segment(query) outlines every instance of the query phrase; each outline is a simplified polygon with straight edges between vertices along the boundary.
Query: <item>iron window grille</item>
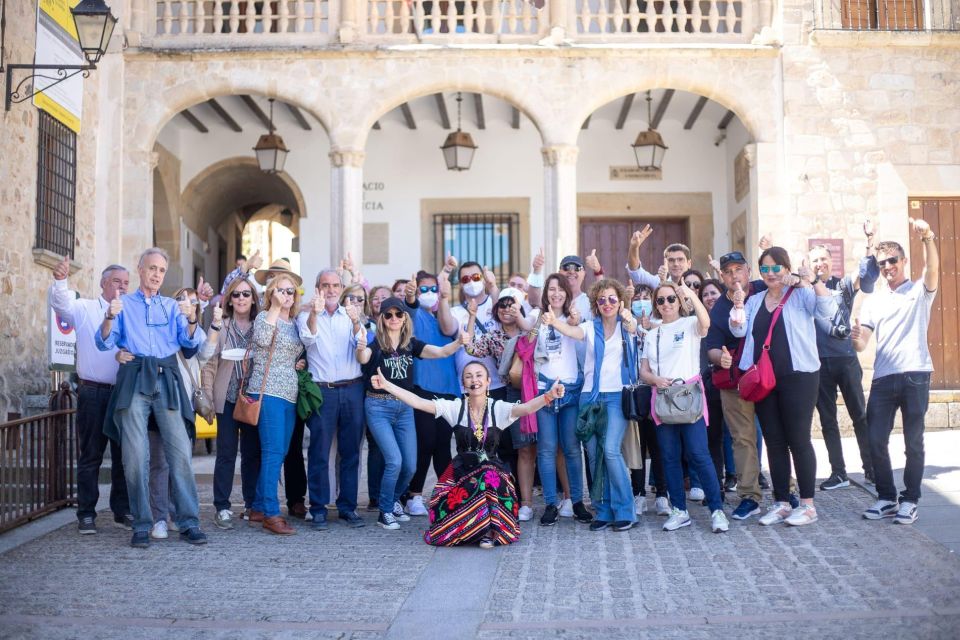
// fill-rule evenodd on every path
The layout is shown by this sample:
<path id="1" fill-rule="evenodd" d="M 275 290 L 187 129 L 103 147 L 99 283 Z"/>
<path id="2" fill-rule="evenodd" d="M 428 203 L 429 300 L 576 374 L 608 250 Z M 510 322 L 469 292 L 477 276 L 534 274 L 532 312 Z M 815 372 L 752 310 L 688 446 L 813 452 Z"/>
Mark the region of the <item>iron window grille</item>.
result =
<path id="1" fill-rule="evenodd" d="M 457 257 L 461 265 L 468 261 L 474 261 L 485 267 L 490 267 L 496 276 L 499 284 L 503 286 L 519 264 L 519 213 L 488 213 L 482 214 L 468 213 L 466 214 L 435 214 L 433 220 L 435 257 L 438 264 L 442 264 L 448 252 Z M 458 284 L 455 271 L 451 277 L 454 285 Z"/>
<path id="2" fill-rule="evenodd" d="M 69 255 L 74 258 L 75 230 L 76 159 L 76 134 L 47 113 L 39 111 L 38 171 L 37 184 L 36 232 L 35 247 L 45 249 L 59 256 Z"/>

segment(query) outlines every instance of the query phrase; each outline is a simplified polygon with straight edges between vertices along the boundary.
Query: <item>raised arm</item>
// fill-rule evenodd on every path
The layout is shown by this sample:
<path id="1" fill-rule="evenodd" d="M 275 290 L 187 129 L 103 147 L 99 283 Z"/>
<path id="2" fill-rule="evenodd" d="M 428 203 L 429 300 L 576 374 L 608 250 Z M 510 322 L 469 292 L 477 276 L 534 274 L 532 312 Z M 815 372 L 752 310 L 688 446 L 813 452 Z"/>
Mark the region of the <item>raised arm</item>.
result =
<path id="1" fill-rule="evenodd" d="M 929 292 L 933 292 L 937 290 L 939 285 L 939 252 L 934 242 L 935 236 L 927 222 L 921 219 L 912 219 L 911 217 L 910 221 L 914 230 L 920 237 L 923 246 L 924 254 L 924 262 L 923 279 L 925 289 Z"/>
<path id="2" fill-rule="evenodd" d="M 457 334 L 460 328 L 459 323 L 451 312 L 450 302 L 451 290 L 449 279 L 441 277 L 438 282 L 440 297 L 437 314 L 437 319 L 441 332 L 446 336 L 451 337 Z"/>
<path id="3" fill-rule="evenodd" d="M 706 336 L 710 326 L 710 320 L 709 313 L 704 306 L 697 295 L 681 280 L 678 290 L 693 307 L 698 323 L 698 334 L 701 338 Z"/>
<path id="4" fill-rule="evenodd" d="M 543 311 L 542 322 L 542 326 L 550 326 L 554 327 L 556 331 L 574 340 L 581 341 L 585 339 L 585 333 L 581 326 L 572 326 L 565 322 L 560 321 L 551 311 Z"/>
<path id="5" fill-rule="evenodd" d="M 429 414 L 435 414 L 435 406 L 432 401 L 422 398 L 411 392 L 401 388 L 389 381 L 378 368 L 377 374 L 371 377 L 371 384 L 374 389 L 385 391 L 414 409 L 422 411 Z"/>
<path id="6" fill-rule="evenodd" d="M 547 406 L 555 400 L 563 397 L 565 392 L 564 385 L 557 380 L 549 390 L 525 403 L 514 405 L 511 410 L 511 417 L 517 419 L 530 415 Z"/>
<path id="7" fill-rule="evenodd" d="M 461 346 L 465 347 L 472 343 L 473 335 L 466 332 L 461 332 L 458 340 L 453 340 L 443 347 L 439 347 L 434 345 L 425 345 L 420 355 L 420 359 L 438 359 L 448 357 L 455 354 Z"/>

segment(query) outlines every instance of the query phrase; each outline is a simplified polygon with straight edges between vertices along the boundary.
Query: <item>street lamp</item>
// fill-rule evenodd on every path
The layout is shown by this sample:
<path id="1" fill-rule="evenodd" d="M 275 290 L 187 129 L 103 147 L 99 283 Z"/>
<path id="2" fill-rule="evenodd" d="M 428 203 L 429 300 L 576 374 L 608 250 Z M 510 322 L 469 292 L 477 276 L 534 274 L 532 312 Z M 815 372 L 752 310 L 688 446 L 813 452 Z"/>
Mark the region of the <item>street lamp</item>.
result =
<path id="1" fill-rule="evenodd" d="M 638 168 L 644 171 L 656 171 L 661 169 L 663 158 L 667 149 L 661 136 L 652 126 L 651 104 L 652 102 L 651 93 L 648 89 L 646 97 L 648 109 L 648 130 L 640 132 L 632 145 L 635 155 Z"/>
<path id="2" fill-rule="evenodd" d="M 469 170 L 475 151 L 477 147 L 469 133 L 461 131 L 461 109 L 462 97 L 460 92 L 457 92 L 457 130 L 449 134 L 441 148 L 443 153 L 445 162 L 448 170 L 459 171 Z"/>
<path id="3" fill-rule="evenodd" d="M 6 66 L 6 90 L 5 109 L 9 111 L 12 103 L 21 103 L 80 73 L 86 78 L 107 50 L 117 19 L 103 0 L 81 0 L 77 6 L 71 9 L 81 50 L 88 64 L 84 65 L 38 64 L 11 64 Z M 13 70 L 55 71 L 55 76 L 33 73 L 25 77 L 15 87 L 12 82 Z M 31 89 L 34 89 L 38 78 L 54 81 L 41 89 L 33 90 L 26 95 L 20 91 L 32 79 Z M 0 58 L 0 70 L 4 70 L 3 62 Z M 0 42 L 4 39 L 5 34 L 0 34 Z M 5 20 L 1 20 L 3 25 L 5 30 Z"/>
<path id="4" fill-rule="evenodd" d="M 261 135 L 254 149 L 260 170 L 269 174 L 275 174 L 283 171 L 286 158 L 289 151 L 286 147 L 281 136 L 274 133 L 273 114 L 274 98 L 269 98 L 270 110 L 269 129 L 268 133 Z"/>

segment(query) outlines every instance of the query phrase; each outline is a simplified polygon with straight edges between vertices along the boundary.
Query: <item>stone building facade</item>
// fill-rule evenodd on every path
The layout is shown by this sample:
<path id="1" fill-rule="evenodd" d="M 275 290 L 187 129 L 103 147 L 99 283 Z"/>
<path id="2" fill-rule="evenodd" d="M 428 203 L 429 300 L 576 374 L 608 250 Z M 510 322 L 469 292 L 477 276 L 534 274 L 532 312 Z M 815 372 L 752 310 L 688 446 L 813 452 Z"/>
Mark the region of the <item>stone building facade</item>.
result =
<path id="1" fill-rule="evenodd" d="M 800 253 L 809 238 L 842 238 L 847 270 L 862 253 L 861 223 L 866 216 L 877 220 L 879 235 L 907 244 L 910 199 L 960 197 L 960 12 L 954 0 L 936 0 L 929 30 L 852 29 L 839 4 L 824 0 L 705 0 L 663 6 L 639 1 L 551 0 L 538 12 L 522 1 L 448 4 L 449 15 L 440 14 L 440 3 L 372 0 L 279 0 L 271 3 L 150 0 L 116 1 L 113 10 L 121 18 L 109 53 L 85 84 L 83 131 L 79 138 L 76 257 L 83 269 L 71 280 L 85 295 L 94 293 L 97 268 L 116 260 L 132 265 L 141 249 L 157 242 L 173 251 L 182 282 L 190 282 L 189 260 L 180 260 L 189 234 L 204 247 L 190 251 L 215 263 L 218 237 L 231 258 L 241 218 L 218 221 L 208 229 L 176 226 L 201 209 L 184 168 L 196 152 L 168 127 L 184 110 L 231 96 L 273 97 L 306 113 L 326 131 L 327 158 L 317 162 L 312 178 L 323 183 L 324 200 L 305 198 L 307 180 L 279 186 L 272 201 L 312 213 L 297 220 L 300 239 L 311 238 L 310 252 L 300 251 L 306 277 L 348 252 L 364 257 L 364 179 L 374 125 L 396 108 L 437 92 L 470 92 L 503 100 L 534 126 L 540 151 L 540 185 L 521 254 L 526 260 L 542 244 L 550 262 L 578 250 L 578 221 L 583 215 L 579 140 L 586 120 L 610 102 L 653 89 L 668 89 L 702 96 L 734 113 L 744 135 L 719 169 L 732 176 L 734 157 L 743 154 L 750 178 L 745 201 L 727 198 L 723 220 L 704 241 L 704 253 L 720 254 L 739 239 L 752 255 L 760 234 L 772 231 L 778 243 Z M 8 232 L 0 243 L 0 286 L 7 301 L 24 292 L 40 295 L 50 280 L 49 264 L 32 256 L 36 152 L 35 109 L 21 104 L 2 116 L 0 201 Z M 0 414 L 18 410 L 20 397 L 44 388 L 45 326 L 42 305 L 7 305 L 0 312 Z M 31 58 L 33 9 L 17 2 L 8 12 L 8 60 Z M 203 270 L 210 280 L 222 275 L 208 264 Z M 221 192 L 237 188 L 237 182 L 225 181 Z"/>

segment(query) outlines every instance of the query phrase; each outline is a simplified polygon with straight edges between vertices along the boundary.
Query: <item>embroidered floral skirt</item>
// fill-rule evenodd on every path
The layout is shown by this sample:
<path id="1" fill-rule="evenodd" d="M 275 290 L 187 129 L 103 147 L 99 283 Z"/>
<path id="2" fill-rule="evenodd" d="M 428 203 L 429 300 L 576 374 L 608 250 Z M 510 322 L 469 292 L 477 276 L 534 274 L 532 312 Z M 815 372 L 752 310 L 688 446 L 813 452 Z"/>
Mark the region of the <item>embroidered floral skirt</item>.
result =
<path id="1" fill-rule="evenodd" d="M 519 507 L 516 491 L 511 477 L 494 464 L 487 462 L 464 474 L 458 481 L 454 477 L 453 464 L 449 465 L 436 484 L 428 504 L 430 527 L 424 534 L 425 543 L 436 546 L 449 546 L 479 542 L 482 537 L 489 537 L 497 544 L 506 545 L 518 540 L 520 532 L 517 518 Z"/>

